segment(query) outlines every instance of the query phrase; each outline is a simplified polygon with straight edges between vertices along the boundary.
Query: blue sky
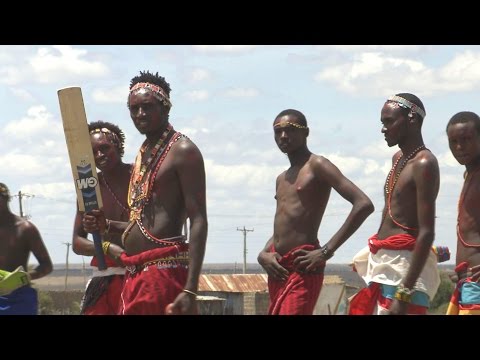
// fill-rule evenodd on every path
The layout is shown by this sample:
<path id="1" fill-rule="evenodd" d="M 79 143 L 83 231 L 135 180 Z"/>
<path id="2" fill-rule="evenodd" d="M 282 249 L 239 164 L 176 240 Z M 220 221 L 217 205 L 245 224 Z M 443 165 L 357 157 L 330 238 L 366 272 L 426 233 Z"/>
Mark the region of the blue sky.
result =
<path id="1" fill-rule="evenodd" d="M 23 46 L 0 46 L 0 103 L 2 110 L 0 121 L 0 182 L 6 183 L 14 194 L 20 191 L 35 196 L 24 198 L 24 211 L 39 228 L 54 263 L 65 263 L 66 242 L 70 242 L 76 201 L 58 103 L 57 90 L 69 86 L 81 86 L 88 120 L 103 120 L 118 124 L 126 134 L 125 162 L 132 162 L 144 138 L 133 127 L 126 105 L 130 79 L 143 70 L 158 71 L 171 85 L 172 108 L 170 119 L 175 128 L 189 136 L 202 151 L 206 164 L 209 231 L 205 263 L 243 263 L 243 234 L 236 229 L 244 226 L 255 231 L 247 233 L 247 262 L 255 263 L 258 253 L 272 234 L 275 209 L 275 177 L 289 166 L 288 159 L 278 150 L 273 139 L 272 122 L 279 112 L 288 108 L 300 109 L 306 116 L 311 130 L 308 142 L 310 150 L 331 160 L 373 200 L 376 210 L 361 227 L 337 252 L 332 262 L 347 263 L 366 243 L 368 237 L 377 231 L 383 205 L 383 184 L 391 165 L 391 156 L 398 147 L 388 148 L 381 133 L 380 111 L 387 96 L 401 92 L 410 92 L 419 96 L 425 104 L 427 115 L 423 126 L 424 142 L 440 160 L 441 184 L 437 205 L 436 244 L 449 246 L 454 260 L 456 241 L 455 229 L 457 200 L 461 189 L 463 169 L 450 154 L 444 127 L 453 114 L 467 110 L 479 113 L 480 46 L 360 46 L 279 46 L 227 45 L 205 46 L 94 45 Z M 350 204 L 333 192 L 319 231 L 320 243 L 326 242 L 342 224 L 350 209 Z M 70 252 L 70 263 L 81 263 L 83 258 Z M 12 212 L 19 213 L 18 196 L 11 203 Z"/>

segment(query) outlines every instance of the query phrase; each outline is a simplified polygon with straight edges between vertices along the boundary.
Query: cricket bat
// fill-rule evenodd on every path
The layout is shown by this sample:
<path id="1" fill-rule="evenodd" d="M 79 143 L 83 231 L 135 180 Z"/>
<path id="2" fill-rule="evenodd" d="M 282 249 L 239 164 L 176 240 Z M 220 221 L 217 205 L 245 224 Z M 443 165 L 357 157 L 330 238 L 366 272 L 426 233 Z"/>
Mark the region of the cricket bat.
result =
<path id="1" fill-rule="evenodd" d="M 65 136 L 77 197 L 78 204 L 80 212 L 88 212 L 102 207 L 102 199 L 90 137 L 81 89 L 80 87 L 69 87 L 58 90 L 58 95 Z M 95 249 L 95 254 L 97 258 L 99 271 L 107 268 L 102 247 L 102 237 L 98 231 L 93 233 L 93 237 Z"/>

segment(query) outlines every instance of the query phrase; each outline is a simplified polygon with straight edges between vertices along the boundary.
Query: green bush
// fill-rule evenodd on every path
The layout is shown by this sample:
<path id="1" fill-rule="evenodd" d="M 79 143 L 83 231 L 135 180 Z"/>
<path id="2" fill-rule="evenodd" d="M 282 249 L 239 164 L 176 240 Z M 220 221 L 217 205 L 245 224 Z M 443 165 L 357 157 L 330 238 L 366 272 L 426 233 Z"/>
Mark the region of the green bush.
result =
<path id="1" fill-rule="evenodd" d="M 434 298 L 430 305 L 431 312 L 435 312 L 435 310 L 440 310 L 440 308 L 446 308 L 445 303 L 448 307 L 448 304 L 453 293 L 455 285 L 450 279 L 447 272 L 443 271 L 440 271 L 440 276 L 441 282 Z"/>

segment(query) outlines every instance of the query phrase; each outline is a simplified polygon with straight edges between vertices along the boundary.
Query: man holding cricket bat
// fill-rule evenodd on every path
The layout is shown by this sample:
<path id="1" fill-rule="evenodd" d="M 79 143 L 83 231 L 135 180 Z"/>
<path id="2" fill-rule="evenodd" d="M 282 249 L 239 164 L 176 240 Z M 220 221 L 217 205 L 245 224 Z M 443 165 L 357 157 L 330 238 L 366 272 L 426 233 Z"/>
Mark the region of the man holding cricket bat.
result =
<path id="1" fill-rule="evenodd" d="M 122 239 L 125 251 L 118 245 L 110 244 L 107 250 L 107 254 L 120 260 L 126 267 L 126 278 L 121 297 L 120 314 L 197 314 L 196 301 L 199 277 L 204 257 L 208 225 L 206 211 L 205 173 L 203 157 L 199 149 L 190 139 L 176 131 L 169 122 L 169 114 L 172 104 L 170 100 L 170 86 L 162 76 L 145 71 L 131 80 L 127 105 L 132 119 L 137 130 L 146 136 L 137 156 L 130 181 L 128 200 L 130 213 L 129 222 L 122 222 L 106 219 L 102 210 L 95 210 L 90 214 L 86 214 L 83 221 L 84 229 L 89 232 L 98 231 L 104 232 L 108 225 L 109 233 L 122 233 Z M 190 223 L 189 242 L 182 233 L 182 227 L 188 217 Z"/>

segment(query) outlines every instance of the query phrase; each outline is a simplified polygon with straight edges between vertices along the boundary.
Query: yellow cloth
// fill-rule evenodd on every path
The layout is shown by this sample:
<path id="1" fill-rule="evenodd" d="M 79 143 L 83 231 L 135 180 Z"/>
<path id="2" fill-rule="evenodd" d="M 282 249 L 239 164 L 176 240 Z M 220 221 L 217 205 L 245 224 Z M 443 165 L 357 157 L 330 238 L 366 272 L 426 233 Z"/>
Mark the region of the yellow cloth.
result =
<path id="1" fill-rule="evenodd" d="M 12 272 L 5 271 L 0 269 L 0 296 L 4 296 L 9 294 L 15 290 L 23 286 L 30 284 L 30 277 L 28 273 L 24 271 L 23 266 L 20 266 Z"/>

